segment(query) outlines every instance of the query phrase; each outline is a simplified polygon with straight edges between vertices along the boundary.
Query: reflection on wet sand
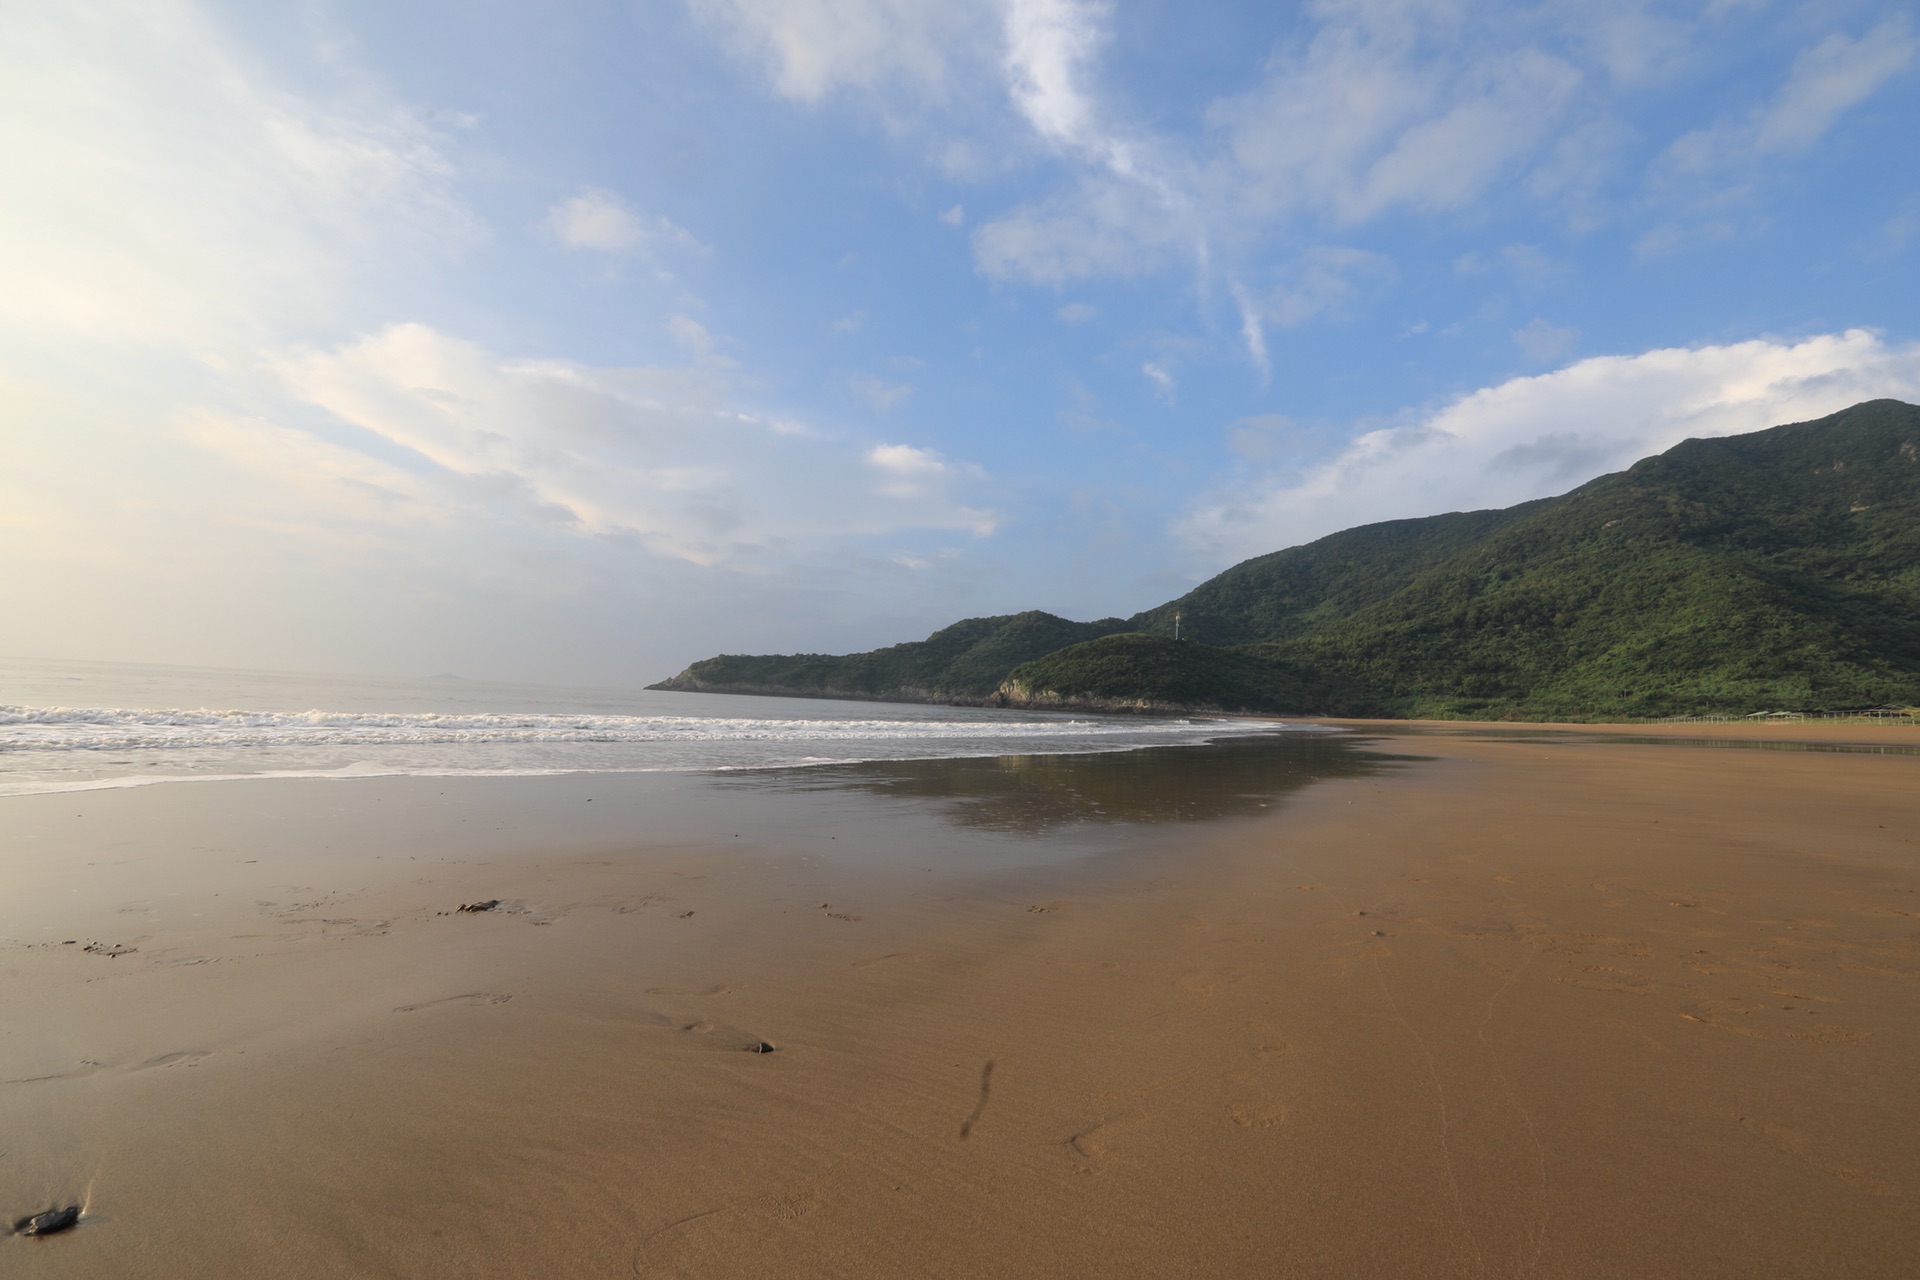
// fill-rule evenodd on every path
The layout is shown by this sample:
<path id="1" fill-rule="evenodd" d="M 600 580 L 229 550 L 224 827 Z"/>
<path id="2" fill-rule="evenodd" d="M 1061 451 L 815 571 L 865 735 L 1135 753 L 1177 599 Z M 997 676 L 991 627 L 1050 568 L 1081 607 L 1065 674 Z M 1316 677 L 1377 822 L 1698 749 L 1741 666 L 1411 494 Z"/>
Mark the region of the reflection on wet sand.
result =
<path id="1" fill-rule="evenodd" d="M 793 770 L 771 770 L 729 775 L 719 785 L 793 792 L 844 791 L 897 799 L 935 802 L 938 813 L 958 826 L 1019 835 L 1043 835 L 1073 824 L 1171 824 L 1256 816 L 1318 780 L 1370 776 L 1419 757 L 1386 754 L 1369 748 L 1369 740 L 1348 734 L 1292 731 L 1226 740 L 1210 744 L 1096 754 L 1003 756 L 994 758 L 871 762 Z"/>
<path id="2" fill-rule="evenodd" d="M 1577 745 L 1601 744 L 1899 756 L 1920 756 L 1920 742 L 1856 741 L 1826 737 L 1820 739 L 1731 735 L 1805 732 L 1807 726 L 1799 724 L 1723 725 L 1729 734 L 1718 736 L 1696 736 L 1667 733 L 1622 732 L 1618 726 L 1579 727 L 1490 725 L 1484 722 L 1398 722 L 1378 727 L 1378 732 L 1397 738 L 1444 736 L 1530 744 Z M 1813 730 L 1842 731 L 1856 726 L 1815 725 Z"/>

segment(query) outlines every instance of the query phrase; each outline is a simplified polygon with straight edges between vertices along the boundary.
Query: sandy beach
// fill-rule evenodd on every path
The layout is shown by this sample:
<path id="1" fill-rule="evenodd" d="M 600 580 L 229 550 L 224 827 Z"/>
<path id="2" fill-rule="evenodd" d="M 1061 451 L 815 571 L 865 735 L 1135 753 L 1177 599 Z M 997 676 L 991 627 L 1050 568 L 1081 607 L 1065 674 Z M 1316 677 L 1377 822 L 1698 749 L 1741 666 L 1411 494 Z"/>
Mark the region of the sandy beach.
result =
<path id="1" fill-rule="evenodd" d="M 1670 743 L 1648 729 L 1368 724 L 1279 760 L 1246 746 L 1018 763 L 951 761 L 773 774 L 194 783 L 1 799 L 0 1206 L 8 1220 L 72 1199 L 87 1206 L 80 1227 L 49 1239 L 0 1238 L 6 1274 L 34 1277 L 699 1276 L 1906 1276 L 1920 1244 L 1920 735 L 1874 726 L 1681 726 Z"/>

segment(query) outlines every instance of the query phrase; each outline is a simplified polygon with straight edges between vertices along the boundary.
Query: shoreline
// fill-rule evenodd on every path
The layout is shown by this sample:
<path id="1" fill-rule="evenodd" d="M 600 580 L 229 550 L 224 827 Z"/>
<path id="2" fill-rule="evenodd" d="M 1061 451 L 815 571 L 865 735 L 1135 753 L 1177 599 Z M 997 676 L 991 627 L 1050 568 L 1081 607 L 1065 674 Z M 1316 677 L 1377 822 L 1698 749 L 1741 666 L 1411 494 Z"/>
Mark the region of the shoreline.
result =
<path id="1" fill-rule="evenodd" d="M 1325 716 L 1314 713 L 1231 710 L 1215 706 L 1137 699 L 1014 697 L 1002 690 L 978 697 L 939 694 L 904 686 L 876 693 L 848 690 L 809 690 L 773 685 L 728 685 L 682 682 L 678 676 L 644 686 L 649 691 L 812 701 L 836 701 L 1070 714 L 1096 714 L 1144 718 L 1198 716 L 1268 721 L 1430 725 L 1445 724 L 1574 727 L 1680 727 L 1672 717 L 1643 721 L 1568 721 L 1511 719 L 1438 719 Z M 1769 727 L 1775 724 L 1819 723 L 1829 718 L 1848 724 L 1872 722 L 1843 712 L 1783 713 L 1778 720 L 1716 717 L 1693 722 L 1698 727 Z M 1887 727 L 1920 728 L 1920 711 L 1914 712 L 1904 724 Z"/>
<path id="2" fill-rule="evenodd" d="M 1544 732 L 1573 738 L 1585 734 L 1603 738 L 1630 738 L 1635 737 L 1732 741 L 1832 743 L 1856 742 L 1866 745 L 1920 746 L 1920 724 L 1891 724 L 1849 721 L 1836 723 L 1816 720 L 1800 721 L 1680 723 L 1654 722 L 1543 722 L 1436 720 L 1376 720 L 1326 717 L 1312 722 L 1370 732 L 1428 734 L 1459 733 L 1463 735 L 1510 736 Z"/>

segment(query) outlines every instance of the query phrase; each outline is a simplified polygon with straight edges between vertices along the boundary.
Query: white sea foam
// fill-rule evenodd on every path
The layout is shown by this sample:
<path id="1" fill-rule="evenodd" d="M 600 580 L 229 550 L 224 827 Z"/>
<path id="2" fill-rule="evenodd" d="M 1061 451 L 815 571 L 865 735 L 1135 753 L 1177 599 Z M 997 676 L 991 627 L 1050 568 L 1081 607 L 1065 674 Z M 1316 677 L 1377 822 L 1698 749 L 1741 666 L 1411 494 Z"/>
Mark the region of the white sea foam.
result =
<path id="1" fill-rule="evenodd" d="M 762 719 L 674 716 L 300 712 L 271 711 L 34 707 L 0 705 L 0 750 L 149 750 L 317 745 L 359 745 L 740 742 L 821 742 L 929 740 L 981 740 L 1009 738 L 1095 740 L 1140 737 L 1142 723 L 1091 719 Z M 1219 721 L 1155 721 L 1147 731 L 1152 736 L 1222 733 Z"/>
<path id="2" fill-rule="evenodd" d="M 0 705 L 0 795 L 146 785 L 160 782 L 249 778 L 350 778 L 399 775 L 450 776 L 721 770 L 848 763 L 866 760 L 1109 751 L 1195 743 L 1274 727 L 1211 719 L 1136 719 L 926 707 L 783 703 L 806 711 L 791 715 L 616 714 L 593 711 L 367 711 Z M 770 702 L 674 694 L 670 705 L 733 709 L 767 709 Z"/>

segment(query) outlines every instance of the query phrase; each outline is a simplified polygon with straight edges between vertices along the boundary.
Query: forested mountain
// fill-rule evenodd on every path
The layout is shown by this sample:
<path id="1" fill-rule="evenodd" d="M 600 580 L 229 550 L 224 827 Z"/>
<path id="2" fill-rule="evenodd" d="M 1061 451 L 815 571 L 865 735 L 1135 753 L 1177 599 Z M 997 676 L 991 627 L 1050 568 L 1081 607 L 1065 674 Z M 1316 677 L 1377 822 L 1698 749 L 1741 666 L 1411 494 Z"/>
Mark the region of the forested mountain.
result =
<path id="1" fill-rule="evenodd" d="M 958 623 L 923 642 L 849 657 L 710 658 L 661 687 L 1106 706 L 1209 707 L 1294 713 L 1609 718 L 1701 711 L 1808 710 L 1920 702 L 1920 407 L 1882 399 L 1818 420 L 1730 438 L 1690 441 L 1563 495 L 1498 511 L 1459 513 L 1361 527 L 1238 564 L 1179 598 L 1129 619 L 1077 625 L 1039 612 Z M 1171 639 L 1177 611 L 1183 640 Z"/>
<path id="2" fill-rule="evenodd" d="M 852 655 L 722 655 L 695 663 L 673 678 L 650 687 L 677 690 L 906 701 L 981 702 L 993 695 L 1015 665 L 1074 644 L 1129 629 L 1129 622 L 1116 618 L 1089 623 L 1073 622 L 1039 610 L 1019 614 L 961 620 L 922 640 Z"/>

